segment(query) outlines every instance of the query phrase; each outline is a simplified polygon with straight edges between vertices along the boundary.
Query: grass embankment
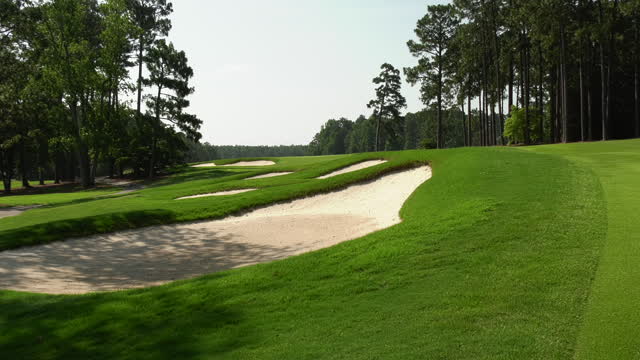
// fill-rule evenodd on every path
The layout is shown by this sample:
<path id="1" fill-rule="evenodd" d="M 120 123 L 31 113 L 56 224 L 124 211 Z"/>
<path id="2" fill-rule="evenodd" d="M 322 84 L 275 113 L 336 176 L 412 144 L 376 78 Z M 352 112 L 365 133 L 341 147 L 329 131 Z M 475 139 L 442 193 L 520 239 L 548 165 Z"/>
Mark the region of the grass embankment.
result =
<path id="1" fill-rule="evenodd" d="M 598 271 L 594 283 L 584 324 L 580 335 L 577 359 L 640 359 L 640 286 L 639 282 L 640 278 L 640 141 L 632 140 L 603 143 L 594 143 L 559 145 L 529 148 L 537 152 L 560 155 L 592 170 L 599 178 L 604 191 L 607 210 L 607 236 Z"/>
<path id="2" fill-rule="evenodd" d="M 97 219 L 119 207 L 121 212 L 134 204 L 142 209 L 171 209 L 171 222 L 201 212 L 211 217 L 272 200 L 326 190 L 411 161 L 431 161 L 435 176 L 418 189 L 402 209 L 403 223 L 360 239 L 285 260 L 218 273 L 149 289 L 78 296 L 51 296 L 0 291 L 0 352 L 9 358 L 122 359 L 224 358 L 289 359 L 321 358 L 382 359 L 440 358 L 445 359 L 564 359 L 574 357 L 590 287 L 607 230 L 607 210 L 603 189 L 595 172 L 557 156 L 536 154 L 517 149 L 463 149 L 446 151 L 417 151 L 331 158 L 326 162 L 311 158 L 296 160 L 307 163 L 297 165 L 287 158 L 273 167 L 257 170 L 187 170 L 183 176 L 167 180 L 166 186 L 145 190 L 135 197 L 72 205 L 63 213 L 77 216 L 91 207 Z M 308 179 L 358 159 L 382 157 L 393 160 L 384 166 L 323 181 Z M 170 198 L 205 191 L 223 190 L 240 186 L 258 186 L 262 190 L 227 199 L 175 202 Z M 298 170 L 296 174 L 250 182 L 239 178 L 272 171 Z M 74 217 L 53 212 L 59 222 Z M 13 222 L 10 231 L 20 230 L 20 224 Z"/>

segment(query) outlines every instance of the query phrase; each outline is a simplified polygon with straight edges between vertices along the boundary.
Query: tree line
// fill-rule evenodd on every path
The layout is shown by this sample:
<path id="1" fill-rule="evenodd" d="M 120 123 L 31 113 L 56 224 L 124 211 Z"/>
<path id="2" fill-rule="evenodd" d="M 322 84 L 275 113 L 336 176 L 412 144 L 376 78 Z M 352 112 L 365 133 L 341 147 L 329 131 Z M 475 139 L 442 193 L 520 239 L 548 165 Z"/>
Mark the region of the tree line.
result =
<path id="1" fill-rule="evenodd" d="M 24 186 L 29 187 L 29 179 L 36 173 L 42 185 L 45 178 L 52 178 L 57 182 L 79 178 L 85 187 L 92 186 L 99 168 L 110 175 L 132 171 L 135 175 L 152 177 L 163 168 L 183 161 L 189 150 L 188 142 L 199 141 L 201 120 L 185 111 L 189 105 L 189 96 L 194 90 L 190 83 L 193 73 L 185 53 L 166 40 L 171 28 L 169 17 L 173 10 L 171 2 L 163 0 L 0 0 L 0 172 L 6 193 L 11 191 L 11 178 L 21 178 Z"/>
<path id="2" fill-rule="evenodd" d="M 407 81 L 412 85 L 419 86 L 426 113 L 435 115 L 435 121 L 426 121 L 426 128 L 432 135 L 419 134 L 411 135 L 414 114 L 398 115 L 404 104 L 401 98 L 399 72 L 388 64 L 383 65 L 383 72 L 373 80 L 377 86 L 372 115 L 387 138 L 385 146 L 379 149 L 395 149 L 403 140 L 407 149 L 407 137 L 420 138 L 421 146 L 441 148 L 456 146 L 492 146 L 512 143 L 533 144 L 614 139 L 640 137 L 640 83 L 638 69 L 640 53 L 639 25 L 640 17 L 640 0 L 455 0 L 449 4 L 428 6 L 426 14 L 416 23 L 415 38 L 407 42 L 408 51 L 418 60 L 414 66 L 402 69 Z M 372 120 L 361 118 L 352 123 L 344 119 L 328 121 L 310 144 L 315 153 L 350 152 L 361 137 L 351 133 L 364 131 L 356 124 Z M 382 87 L 383 79 L 390 80 L 390 71 L 397 78 Z M 397 101 L 378 106 L 389 100 L 390 96 Z M 359 146 L 374 151 L 376 146 Z"/>
<path id="3" fill-rule="evenodd" d="M 309 154 L 309 149 L 307 145 L 283 145 L 271 146 L 223 145 L 213 145 L 207 142 L 202 143 L 194 142 L 188 142 L 189 151 L 186 158 L 186 162 L 200 162 L 218 159 L 253 158 L 256 157 L 276 157 L 299 156 L 304 156 Z"/>

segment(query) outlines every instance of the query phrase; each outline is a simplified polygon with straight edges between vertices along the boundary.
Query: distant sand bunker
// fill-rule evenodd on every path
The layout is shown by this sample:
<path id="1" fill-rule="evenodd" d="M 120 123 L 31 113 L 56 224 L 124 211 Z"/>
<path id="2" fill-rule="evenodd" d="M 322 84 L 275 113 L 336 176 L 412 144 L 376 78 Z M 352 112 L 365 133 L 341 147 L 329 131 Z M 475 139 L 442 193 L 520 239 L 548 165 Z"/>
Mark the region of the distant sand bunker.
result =
<path id="1" fill-rule="evenodd" d="M 0 288 L 43 293 L 68 294 L 145 287 L 262 262 L 267 262 L 327 247 L 383 229 L 400 222 L 399 209 L 416 188 L 431 177 L 430 167 L 424 167 L 388 174 L 370 182 L 350 186 L 342 190 L 274 205 L 252 211 L 244 215 L 218 220 L 150 227 L 76 239 L 40 246 L 0 252 Z"/>
<path id="2" fill-rule="evenodd" d="M 259 160 L 257 161 L 242 161 L 234 163 L 223 165 L 217 165 L 214 163 L 209 163 L 194 165 L 191 166 L 194 167 L 210 167 L 223 166 L 227 167 L 236 166 L 240 167 L 241 166 L 266 166 L 275 165 L 275 162 L 271 161 L 263 160 Z"/>
<path id="3" fill-rule="evenodd" d="M 256 189 L 238 189 L 240 190 L 220 191 L 222 192 L 211 193 L 201 194 L 177 198 L 176 200 L 180 200 L 198 198 L 216 196 L 222 196 L 233 195 L 248 192 L 258 190 Z"/>
<path id="4" fill-rule="evenodd" d="M 292 172 L 273 172 L 275 173 L 271 173 L 260 175 L 247 178 L 244 180 L 249 180 L 267 178 L 281 176 L 282 176 L 294 173 Z"/>
<path id="5" fill-rule="evenodd" d="M 382 164 L 388 162 L 385 160 L 369 160 L 371 161 L 366 161 L 355 164 L 324 175 L 316 178 L 319 179 L 324 179 L 351 172 L 352 172 Z"/>
<path id="6" fill-rule="evenodd" d="M 17 216 L 28 210 L 34 209 L 43 206 L 41 205 L 32 205 L 28 206 L 19 206 L 4 208 L 0 208 L 0 219 L 4 218 L 9 217 Z"/>
<path id="7" fill-rule="evenodd" d="M 220 166 L 266 166 L 275 165 L 275 162 L 271 161 L 264 160 L 261 160 L 257 161 L 242 161 L 230 164 L 222 165 Z"/>

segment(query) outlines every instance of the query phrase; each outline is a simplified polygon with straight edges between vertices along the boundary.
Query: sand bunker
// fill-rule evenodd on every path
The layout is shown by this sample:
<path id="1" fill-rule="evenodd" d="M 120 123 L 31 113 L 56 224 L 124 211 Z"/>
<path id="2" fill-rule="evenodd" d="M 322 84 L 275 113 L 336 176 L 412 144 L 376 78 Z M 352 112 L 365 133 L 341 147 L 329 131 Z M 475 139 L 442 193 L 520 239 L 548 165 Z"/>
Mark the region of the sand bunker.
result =
<path id="1" fill-rule="evenodd" d="M 257 209 L 244 215 L 217 220 L 151 227 L 77 239 L 40 246 L 0 252 L 0 288 L 22 291 L 63 294 L 82 293 L 151 286 L 222 270 L 275 260 L 337 244 L 400 223 L 399 210 L 413 191 L 432 176 L 430 168 L 425 166 L 386 175 L 370 182 L 354 185 L 342 190 Z"/>
<path id="2" fill-rule="evenodd" d="M 203 164 L 193 165 L 191 167 L 207 167 L 226 166 L 224 167 L 236 166 L 240 167 L 241 166 L 266 166 L 275 165 L 275 162 L 271 161 L 261 160 L 257 161 L 242 161 L 234 163 L 223 165 L 217 165 L 214 163 L 207 163 Z"/>
<path id="3" fill-rule="evenodd" d="M 227 166 L 225 167 L 234 166 L 266 166 L 275 165 L 275 162 L 271 161 L 261 160 L 257 161 L 242 161 L 230 164 L 222 165 L 220 166 Z"/>
<path id="4" fill-rule="evenodd" d="M 253 191 L 258 189 L 238 189 L 240 190 L 220 191 L 222 192 L 211 193 L 201 194 L 177 198 L 176 200 L 180 200 L 198 198 L 216 196 L 223 196 L 232 195 Z"/>
<path id="5" fill-rule="evenodd" d="M 271 173 L 260 175 L 247 178 L 244 180 L 249 180 L 258 179 L 269 178 L 291 174 L 294 172 L 273 172 L 275 173 Z"/>
<path id="6" fill-rule="evenodd" d="M 43 206 L 41 205 L 32 205 L 28 206 L 20 206 L 4 208 L 0 208 L 0 219 L 8 217 L 18 216 L 19 215 L 26 211 L 37 208 Z"/>
<path id="7" fill-rule="evenodd" d="M 382 164 L 388 162 L 385 160 L 369 160 L 371 161 L 366 161 L 355 164 L 335 171 L 328 174 L 322 176 L 316 178 L 318 179 L 324 179 L 351 172 Z"/>

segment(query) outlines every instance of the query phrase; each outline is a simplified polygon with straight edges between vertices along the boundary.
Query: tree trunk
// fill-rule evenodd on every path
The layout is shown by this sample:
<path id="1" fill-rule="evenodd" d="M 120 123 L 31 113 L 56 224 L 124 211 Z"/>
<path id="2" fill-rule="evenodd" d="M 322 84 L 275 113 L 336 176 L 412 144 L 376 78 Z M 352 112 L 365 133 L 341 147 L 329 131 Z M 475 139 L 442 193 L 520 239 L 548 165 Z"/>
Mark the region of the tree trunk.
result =
<path id="1" fill-rule="evenodd" d="M 491 119 L 492 131 L 491 133 L 492 137 L 491 141 L 492 145 L 497 145 L 498 134 L 497 131 L 497 127 L 496 110 L 495 112 L 496 107 L 495 104 L 491 104 Z"/>
<path id="2" fill-rule="evenodd" d="M 634 64 L 634 117 L 635 129 L 634 133 L 635 137 L 640 137 L 640 96 L 640 87 L 638 69 L 639 53 L 638 44 L 639 40 L 638 21 L 638 16 L 640 16 L 637 12 L 634 12 L 634 54 L 633 58 Z"/>
<path id="3" fill-rule="evenodd" d="M 604 47 L 602 43 L 600 43 L 600 53 L 601 91 L 601 112 L 602 140 L 608 140 L 607 115 L 607 97 L 606 92 L 607 86 L 605 65 L 604 52 Z"/>
<path id="4" fill-rule="evenodd" d="M 602 136 L 602 140 L 608 140 L 608 121 L 607 117 L 608 113 L 606 109 L 607 109 L 607 93 L 606 95 L 607 85 L 605 64 L 604 45 L 604 36 L 601 35 L 599 41 L 600 58 L 601 86 L 601 116 Z M 599 17 L 599 23 L 602 27 L 604 20 L 604 16 L 603 11 L 602 4 L 601 0 L 598 1 Z"/>
<path id="5" fill-rule="evenodd" d="M 57 151 L 54 156 L 54 183 L 56 184 L 60 184 L 62 175 L 61 154 Z"/>
<path id="6" fill-rule="evenodd" d="M 467 137 L 467 133 L 466 118 L 464 106 L 464 99 L 460 105 L 461 107 L 462 122 L 463 128 L 463 143 L 465 147 L 468 146 Z"/>
<path id="7" fill-rule="evenodd" d="M 14 148 L 10 148 L 5 150 L 0 150 L 0 171 L 3 183 L 4 189 L 4 194 L 11 194 L 11 181 L 13 176 L 14 166 Z"/>
<path id="8" fill-rule="evenodd" d="M 162 92 L 162 86 L 158 86 L 158 90 L 156 99 L 155 120 L 153 125 L 152 123 L 151 148 L 151 153 L 149 165 L 149 170 L 148 177 L 151 179 L 155 177 L 155 173 L 157 142 L 157 129 L 160 125 L 161 120 L 160 107 L 160 103 Z"/>
<path id="9" fill-rule="evenodd" d="M 538 140 L 540 143 L 544 143 L 544 82 L 543 70 L 544 68 L 544 60 L 543 56 L 542 45 L 538 42 L 538 73 L 539 97 L 538 103 L 539 113 L 539 123 Z"/>
<path id="10" fill-rule="evenodd" d="M 26 158 L 26 151 L 24 143 L 24 141 L 23 140 L 20 144 L 20 174 L 22 182 L 22 186 L 25 188 L 31 188 L 31 185 L 29 184 L 28 175 L 28 170 Z"/>
<path id="11" fill-rule="evenodd" d="M 380 113 L 377 117 L 376 115 L 376 127 L 375 140 L 375 144 L 374 148 L 375 152 L 378 152 L 379 151 L 379 147 L 380 129 L 381 120 L 381 116 Z"/>
<path id="12" fill-rule="evenodd" d="M 592 90 L 591 88 L 592 84 L 591 75 L 588 75 L 587 99 L 587 137 L 588 141 L 592 141 L 593 139 L 592 131 L 593 127 L 592 100 Z M 591 66 L 590 69 L 589 74 L 591 71 Z"/>
<path id="13" fill-rule="evenodd" d="M 485 116 L 485 99 L 484 90 L 481 90 L 479 102 L 479 115 L 480 133 L 481 137 L 480 142 L 481 146 L 486 146 L 486 137 Z"/>
<path id="14" fill-rule="evenodd" d="M 437 113 L 437 148 L 440 149 L 444 146 L 443 142 L 442 131 L 442 93 L 443 89 L 442 76 L 443 69 L 441 64 L 439 62 L 438 67 L 438 83 L 437 106 L 438 106 Z M 439 59 L 443 58 L 440 55 Z"/>
<path id="15" fill-rule="evenodd" d="M 508 93 L 509 91 L 508 98 L 508 115 L 510 115 L 514 104 L 513 99 L 513 88 L 514 78 L 513 59 L 510 51 L 509 60 L 509 76 Z"/>
<path id="16" fill-rule="evenodd" d="M 472 125 L 471 102 L 471 97 L 470 94 L 467 98 L 467 105 L 468 119 L 467 124 L 468 130 L 467 128 L 468 142 L 469 146 L 473 146 Z"/>
<path id="17" fill-rule="evenodd" d="M 554 142 L 556 143 L 560 142 L 560 136 L 562 117 L 562 88 L 561 65 L 557 65 L 556 76 L 557 74 L 556 85 L 556 117 L 554 137 Z"/>
<path id="18" fill-rule="evenodd" d="M 580 99 L 579 103 L 580 109 L 580 127 L 581 141 L 585 142 L 585 117 L 584 94 L 584 74 L 582 53 L 580 53 L 579 58 L 579 93 Z"/>
<path id="19" fill-rule="evenodd" d="M 531 123 L 530 114 L 530 60 L 528 39 L 526 34 L 523 34 L 525 43 L 523 51 L 524 51 L 523 72 L 524 70 L 524 99 L 525 117 L 524 140 L 525 144 L 527 145 L 531 144 L 530 123 Z"/>
<path id="20" fill-rule="evenodd" d="M 504 129 L 502 123 L 502 118 L 503 110 L 502 106 L 503 94 L 502 80 L 501 76 L 500 65 L 501 59 L 500 54 L 499 31 L 497 23 L 496 24 L 497 13 L 494 2 L 492 2 L 492 8 L 493 30 L 492 28 L 493 36 L 493 48 L 495 56 L 494 66 L 495 64 L 496 94 L 496 99 L 498 106 L 499 119 L 496 122 L 495 115 L 495 107 L 492 107 L 494 132 L 493 130 L 494 139 L 493 141 L 495 145 L 498 139 L 498 135 L 500 135 L 500 145 L 504 145 L 504 138 L 502 134 Z M 498 133 L 498 127 L 500 128 Z"/>
<path id="21" fill-rule="evenodd" d="M 609 30 L 610 34 L 609 35 L 608 52 L 607 61 L 608 65 L 607 74 L 606 108 L 607 130 L 607 138 L 611 138 L 611 122 L 612 124 L 611 114 L 612 94 L 614 94 L 611 84 L 613 79 L 615 75 L 614 63 L 615 55 L 615 33 L 614 33 L 617 16 L 618 0 L 614 0 L 613 12 L 612 17 L 612 24 Z"/>
<path id="22" fill-rule="evenodd" d="M 638 60 L 636 59 L 634 66 L 634 111 L 635 129 L 634 133 L 636 137 L 640 137 L 640 102 L 639 104 L 640 88 L 638 70 Z M 636 42 L 637 44 L 637 39 Z"/>
<path id="23" fill-rule="evenodd" d="M 76 145 L 76 153 L 78 160 L 80 171 L 81 185 L 86 188 L 91 186 L 90 176 L 88 154 L 88 149 L 81 135 L 82 121 L 78 112 L 78 107 L 77 103 L 74 99 L 70 105 L 70 107 L 72 118 L 75 128 L 74 134 Z"/>
<path id="24" fill-rule="evenodd" d="M 550 73 L 550 118 L 549 141 L 551 143 L 556 143 L 556 133 L 557 111 L 557 74 L 556 69 L 552 66 Z"/>
<path id="25" fill-rule="evenodd" d="M 567 81 L 566 58 L 566 50 L 565 31 L 564 24 L 561 24 L 560 28 L 561 46 L 561 80 L 562 102 L 562 142 L 564 143 L 568 142 L 568 129 L 567 98 L 568 94 L 567 89 Z"/>
<path id="26" fill-rule="evenodd" d="M 144 40 L 144 35 L 141 34 L 139 38 L 138 66 L 137 92 L 137 96 L 136 119 L 137 123 L 139 130 L 140 128 L 141 107 L 142 99 L 142 80 L 143 64 L 144 56 L 143 58 Z"/>

